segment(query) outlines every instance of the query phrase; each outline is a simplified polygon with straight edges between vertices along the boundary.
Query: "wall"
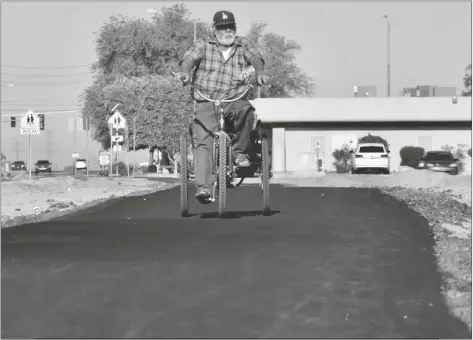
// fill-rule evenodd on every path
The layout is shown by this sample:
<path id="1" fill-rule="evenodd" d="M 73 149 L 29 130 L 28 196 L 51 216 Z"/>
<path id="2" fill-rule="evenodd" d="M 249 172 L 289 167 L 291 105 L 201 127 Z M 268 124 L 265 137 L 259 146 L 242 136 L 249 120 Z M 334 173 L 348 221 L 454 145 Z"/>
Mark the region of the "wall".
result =
<path id="1" fill-rule="evenodd" d="M 409 130 L 353 130 L 344 128 L 338 129 L 333 126 L 322 130 L 318 129 L 286 129 L 285 136 L 286 171 L 290 172 L 295 171 L 311 171 L 316 170 L 316 164 L 314 160 L 316 153 L 314 149 L 314 139 L 320 139 L 322 151 L 318 154 L 323 163 L 323 169 L 331 170 L 333 161 L 332 152 L 352 139 L 354 141 L 353 146 L 356 145 L 356 140 L 368 134 L 377 135 L 386 139 L 390 145 L 391 170 L 399 168 L 401 160 L 399 152 L 403 146 L 423 146 L 426 150 L 438 149 L 447 144 L 452 145 L 458 143 L 471 145 L 471 130 L 433 130 L 429 129 Z"/>

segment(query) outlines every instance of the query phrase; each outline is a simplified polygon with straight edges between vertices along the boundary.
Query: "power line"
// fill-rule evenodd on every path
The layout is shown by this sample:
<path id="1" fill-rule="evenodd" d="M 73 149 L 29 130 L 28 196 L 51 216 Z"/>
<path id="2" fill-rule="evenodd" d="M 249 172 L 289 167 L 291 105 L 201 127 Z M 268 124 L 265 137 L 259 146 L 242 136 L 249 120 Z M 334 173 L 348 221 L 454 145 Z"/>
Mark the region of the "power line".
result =
<path id="1" fill-rule="evenodd" d="M 29 74 L 31 75 L 25 74 L 8 73 L 2 72 L 4 73 L 0 73 L 2 75 L 6 75 L 20 77 L 37 77 L 41 78 L 60 77 L 80 76 L 85 75 L 93 75 L 91 72 L 87 73 L 69 74 L 53 75 Z"/>
<path id="2" fill-rule="evenodd" d="M 47 115 L 54 114 L 75 113 L 81 113 L 81 110 L 58 110 L 60 111 L 55 111 L 43 112 L 33 111 L 34 113 L 39 114 L 43 114 Z M 17 114 L 2 114 L 1 117 L 24 116 L 23 115 L 28 111 L 26 110 L 22 110 L 23 113 Z"/>
<path id="3" fill-rule="evenodd" d="M 51 100 L 55 100 L 55 98 L 50 97 L 48 98 L 41 98 L 33 99 L 15 100 L 1 100 L 0 102 L 3 103 L 20 103 L 31 102 L 40 101 Z"/>
<path id="4" fill-rule="evenodd" d="M 86 83 L 86 81 L 66 82 L 56 82 L 50 83 L 38 82 L 30 83 L 18 82 L 14 81 L 16 82 L 12 82 L 13 86 L 7 84 L 3 84 L 0 86 L 16 87 L 17 85 L 26 86 L 48 85 L 61 85 L 78 84 L 82 84 Z"/>
<path id="5" fill-rule="evenodd" d="M 1 109 L 0 111 L 5 112 L 25 112 L 29 110 L 27 109 Z M 58 111 L 59 112 L 68 111 L 79 110 L 75 108 L 68 108 L 66 109 L 59 109 L 55 110 L 47 109 L 50 110 L 52 111 L 50 112 L 54 112 Z M 46 110 L 46 109 L 42 109 L 45 110 Z M 34 109 L 33 111 L 35 111 Z"/>
<path id="6" fill-rule="evenodd" d="M 3 64 L 0 66 L 5 67 L 15 68 L 22 69 L 43 69 L 47 70 L 56 69 L 68 69 L 75 68 L 92 66 L 93 64 L 72 65 L 68 66 L 62 66 L 42 67 L 35 66 L 17 65 L 9 65 Z"/>
<path id="7" fill-rule="evenodd" d="M 42 107 L 47 106 L 45 107 L 63 106 L 68 106 L 69 104 L 56 104 L 58 105 L 52 104 L 44 104 L 46 103 L 40 104 L 33 104 L 29 103 L 21 104 L 11 104 L 5 103 L 7 104 L 2 103 L 2 108 L 4 104 L 5 105 L 16 107 L 21 107 L 25 106 L 32 107 Z M 75 104 L 70 104 L 72 105 L 77 105 Z"/>

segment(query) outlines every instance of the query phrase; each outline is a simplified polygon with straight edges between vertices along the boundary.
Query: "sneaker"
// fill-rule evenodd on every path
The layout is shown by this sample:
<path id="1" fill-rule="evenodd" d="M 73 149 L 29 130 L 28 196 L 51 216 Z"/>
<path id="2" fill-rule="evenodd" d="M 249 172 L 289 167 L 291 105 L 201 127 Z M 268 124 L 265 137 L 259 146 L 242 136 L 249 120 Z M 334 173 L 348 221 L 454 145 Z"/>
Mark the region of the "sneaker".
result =
<path id="1" fill-rule="evenodd" d="M 235 157 L 235 164 L 239 167 L 248 167 L 251 165 L 249 160 L 247 156 L 243 154 L 237 154 Z"/>
<path id="2" fill-rule="evenodd" d="M 195 197 L 201 204 L 207 204 L 211 203 L 210 197 L 211 199 L 211 193 L 209 189 L 205 187 L 200 187 L 199 189 L 198 187 Z"/>

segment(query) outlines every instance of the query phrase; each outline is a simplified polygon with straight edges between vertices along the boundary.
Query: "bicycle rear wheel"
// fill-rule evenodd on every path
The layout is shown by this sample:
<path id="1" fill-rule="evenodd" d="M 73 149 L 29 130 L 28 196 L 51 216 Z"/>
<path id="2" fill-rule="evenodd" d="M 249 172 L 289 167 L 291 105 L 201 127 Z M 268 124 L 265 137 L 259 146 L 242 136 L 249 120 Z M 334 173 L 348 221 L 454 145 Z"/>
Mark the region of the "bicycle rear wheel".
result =
<path id="1" fill-rule="evenodd" d="M 187 139 L 185 135 L 181 135 L 180 138 L 180 198 L 180 211 L 182 217 L 188 217 L 188 175 L 189 171 L 188 166 L 187 143 Z"/>
<path id="2" fill-rule="evenodd" d="M 227 140 L 225 134 L 219 134 L 219 146 L 218 150 L 219 154 L 218 176 L 219 200 L 219 218 L 223 218 L 226 213 L 227 209 Z"/>
<path id="3" fill-rule="evenodd" d="M 262 209 L 263 216 L 268 216 L 270 213 L 270 186 L 269 182 L 270 178 L 270 166 L 269 151 L 269 147 L 267 138 L 263 138 L 261 142 L 262 152 L 262 162 L 261 169 L 262 175 L 261 173 L 262 184 L 263 206 L 263 211 Z"/>

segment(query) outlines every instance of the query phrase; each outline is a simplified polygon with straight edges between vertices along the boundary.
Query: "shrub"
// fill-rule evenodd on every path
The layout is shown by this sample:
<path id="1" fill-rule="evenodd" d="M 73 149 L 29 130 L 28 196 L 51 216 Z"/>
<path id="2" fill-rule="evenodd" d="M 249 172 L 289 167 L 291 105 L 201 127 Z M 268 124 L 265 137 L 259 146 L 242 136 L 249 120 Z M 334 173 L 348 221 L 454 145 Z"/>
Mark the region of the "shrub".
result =
<path id="1" fill-rule="evenodd" d="M 358 143 L 383 143 L 387 151 L 389 151 L 389 144 L 385 139 L 380 136 L 377 136 L 369 134 L 368 135 L 363 137 L 359 138 Z"/>
<path id="2" fill-rule="evenodd" d="M 472 148 L 469 148 L 467 152 L 470 157 L 472 157 Z"/>
<path id="3" fill-rule="evenodd" d="M 157 171 L 157 166 L 155 165 L 149 165 L 147 168 L 147 172 L 150 173 L 156 173 Z"/>
<path id="4" fill-rule="evenodd" d="M 463 172 L 463 171 L 465 167 L 465 154 L 460 149 L 453 146 L 447 145 L 443 145 L 441 149 L 444 151 L 446 151 L 450 152 L 453 156 L 454 158 L 458 159 L 458 163 L 457 161 L 458 167 L 458 171 L 459 173 Z"/>
<path id="5" fill-rule="evenodd" d="M 121 176 L 128 176 L 126 164 L 123 162 L 121 161 L 117 163 L 113 163 L 112 170 L 112 174 L 116 174 L 117 170 L 117 165 L 118 167 L 118 174 Z M 129 166 L 129 170 L 131 176 L 133 169 L 133 164 L 130 163 Z"/>
<path id="6" fill-rule="evenodd" d="M 408 166 L 413 168 L 417 168 L 419 163 L 425 152 L 424 148 L 420 147 L 412 146 L 404 146 L 400 151 L 401 162 L 401 166 Z"/>
<path id="7" fill-rule="evenodd" d="M 342 148 L 334 150 L 332 154 L 333 158 L 335 159 L 333 163 L 337 173 L 342 173 L 349 172 L 350 170 L 352 157 L 350 153 L 350 149 L 349 145 L 345 144 L 342 147 Z"/>

